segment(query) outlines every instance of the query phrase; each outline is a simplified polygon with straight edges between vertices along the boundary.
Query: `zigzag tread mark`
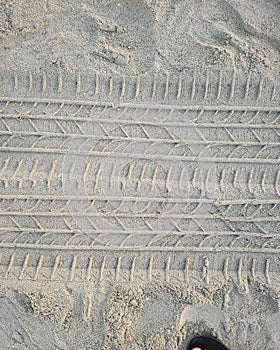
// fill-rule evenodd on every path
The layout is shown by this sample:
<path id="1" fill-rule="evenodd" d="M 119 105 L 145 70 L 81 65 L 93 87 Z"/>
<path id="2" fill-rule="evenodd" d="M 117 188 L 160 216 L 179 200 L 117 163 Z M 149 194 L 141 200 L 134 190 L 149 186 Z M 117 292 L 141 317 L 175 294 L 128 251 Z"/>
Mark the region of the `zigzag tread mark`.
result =
<path id="1" fill-rule="evenodd" d="M 118 245 L 124 247 L 130 247 L 139 246 L 139 240 L 142 241 L 143 246 L 150 247 L 177 247 L 218 248 L 231 248 L 234 252 L 234 248 L 251 249 L 278 249 L 280 245 L 280 239 L 277 234 L 267 235 L 263 235 L 255 233 L 219 232 L 193 232 L 166 234 L 162 234 L 152 233 L 144 235 L 139 234 L 135 237 L 135 233 L 124 233 L 117 237 L 113 233 L 105 235 L 101 232 L 79 233 L 75 232 L 69 233 L 59 233 L 44 231 L 39 231 L 32 233 L 16 231 L 0 233 L 0 244 L 4 246 L 8 246 L 12 244 L 16 246 L 33 246 L 34 248 L 47 245 L 52 246 L 72 246 L 83 247 L 95 245 L 102 245 L 105 241 L 110 245 L 114 246 Z"/>
<path id="2" fill-rule="evenodd" d="M 160 236 L 165 235 L 171 232 L 189 232 L 196 230 L 206 233 L 209 231 L 214 231 L 218 226 L 221 230 L 257 232 L 268 235 L 273 233 L 278 230 L 279 224 L 279 218 L 263 217 L 245 217 L 233 216 L 229 217 L 225 216 L 193 214 L 189 215 L 183 214 L 175 215 L 167 214 L 161 217 L 156 214 L 143 214 L 127 213 L 109 214 L 103 215 L 99 213 L 77 213 L 67 214 L 56 212 L 30 212 L 0 212 L 1 231 L 7 231 L 13 230 L 27 232 L 55 230 L 61 230 L 67 232 L 78 230 L 82 232 L 97 232 L 107 226 L 104 232 L 121 233 L 125 234 L 131 230 L 140 237 L 145 232 L 155 235 L 159 227 L 164 227 Z M 52 218 L 51 222 L 48 218 Z"/>

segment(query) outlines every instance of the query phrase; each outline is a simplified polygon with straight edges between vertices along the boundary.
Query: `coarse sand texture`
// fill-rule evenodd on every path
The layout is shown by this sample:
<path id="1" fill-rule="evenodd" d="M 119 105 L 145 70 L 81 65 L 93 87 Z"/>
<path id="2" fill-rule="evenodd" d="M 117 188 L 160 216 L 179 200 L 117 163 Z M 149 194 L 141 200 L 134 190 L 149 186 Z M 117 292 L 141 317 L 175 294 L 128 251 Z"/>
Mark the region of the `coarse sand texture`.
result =
<path id="1" fill-rule="evenodd" d="M 272 350 L 280 348 L 280 104 L 279 70 L 280 66 L 280 2 L 276 0 L 81 0 L 0 0 L 0 350 L 185 350 L 194 336 L 215 336 L 233 350 Z"/>

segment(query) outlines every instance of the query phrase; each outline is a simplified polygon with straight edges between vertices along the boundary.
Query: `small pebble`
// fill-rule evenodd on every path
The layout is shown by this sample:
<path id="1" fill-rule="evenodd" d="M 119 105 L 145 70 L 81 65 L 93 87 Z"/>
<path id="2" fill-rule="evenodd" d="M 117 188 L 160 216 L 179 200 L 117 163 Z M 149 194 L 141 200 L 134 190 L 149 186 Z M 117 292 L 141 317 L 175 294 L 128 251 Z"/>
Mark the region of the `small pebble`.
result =
<path id="1" fill-rule="evenodd" d="M 137 301 L 133 299 L 132 301 L 131 299 L 131 305 L 133 306 L 137 306 L 138 305 Z"/>

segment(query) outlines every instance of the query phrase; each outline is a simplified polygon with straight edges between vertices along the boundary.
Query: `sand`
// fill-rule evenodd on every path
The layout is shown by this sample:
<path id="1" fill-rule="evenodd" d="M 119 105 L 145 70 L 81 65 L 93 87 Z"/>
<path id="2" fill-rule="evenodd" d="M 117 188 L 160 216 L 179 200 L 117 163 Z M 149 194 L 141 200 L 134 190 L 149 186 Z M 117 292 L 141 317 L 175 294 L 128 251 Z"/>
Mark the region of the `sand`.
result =
<path id="1" fill-rule="evenodd" d="M 192 337 L 199 335 L 215 335 L 231 349 L 277 349 L 280 345 L 279 207 L 280 191 L 279 146 L 279 80 L 280 4 L 278 0 L 118 1 L 1 0 L 0 5 L 0 336 L 0 349 L 22 349 L 171 350 L 184 350 Z"/>

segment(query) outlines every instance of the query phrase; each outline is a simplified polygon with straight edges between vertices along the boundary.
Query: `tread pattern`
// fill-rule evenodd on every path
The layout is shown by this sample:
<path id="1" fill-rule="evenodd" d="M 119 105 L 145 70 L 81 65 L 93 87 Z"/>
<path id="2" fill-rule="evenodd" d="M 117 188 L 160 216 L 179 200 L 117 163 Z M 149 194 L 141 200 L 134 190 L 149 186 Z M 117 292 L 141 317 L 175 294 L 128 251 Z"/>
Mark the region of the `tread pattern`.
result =
<path id="1" fill-rule="evenodd" d="M 150 102 L 155 101 L 162 104 L 175 103 L 180 105 L 192 102 L 197 102 L 210 105 L 215 102 L 243 105 L 249 103 L 262 106 L 266 104 L 277 106 L 279 102 L 279 83 L 268 78 L 251 72 L 246 75 L 230 70 L 216 70 L 212 71 L 206 70 L 189 71 L 183 75 L 161 74 L 130 76 L 119 75 L 115 73 L 107 73 L 103 74 L 97 71 L 92 74 L 84 75 L 77 71 L 72 73 L 59 69 L 51 71 L 32 71 L 26 72 L 6 71 L 0 74 L 1 79 L 0 92 L 2 96 L 21 96 L 25 98 L 31 97 L 44 98 L 52 96 L 56 99 L 60 97 L 75 98 L 83 97 L 88 100 L 113 102 L 115 106 L 118 101 L 143 101 Z"/>
<path id="2" fill-rule="evenodd" d="M 3 73 L 0 87 L 0 248 L 7 256 L 2 261 L 4 277 L 8 278 L 16 267 L 21 267 L 17 278 L 39 279 L 41 269 L 48 268 L 47 277 L 53 281 L 66 268 L 70 281 L 76 280 L 75 270 L 83 270 L 81 279 L 89 280 L 94 267 L 94 260 L 90 260 L 88 273 L 79 267 L 80 255 L 73 255 L 71 264 L 63 267 L 65 257 L 57 251 L 94 251 L 102 257 L 102 249 L 117 253 L 116 279 L 120 281 L 121 271 L 131 264 L 130 276 L 134 280 L 135 260 L 126 265 L 121 255 L 128 249 L 140 249 L 149 261 L 146 277 L 150 281 L 153 274 L 151 260 L 156 249 L 168 252 L 187 251 L 194 256 L 207 253 L 211 255 L 197 265 L 209 282 L 208 271 L 212 252 L 231 251 L 241 256 L 247 254 L 253 259 L 260 253 L 264 262 L 261 270 L 267 282 L 271 281 L 270 270 L 276 260 L 267 264 L 268 254 L 276 254 L 280 247 L 279 231 L 280 215 L 280 174 L 279 164 L 280 148 L 280 115 L 278 85 L 264 77 L 243 77 L 229 71 L 217 72 L 193 72 L 185 76 L 146 76 L 130 77 L 96 74 L 84 78 L 78 73 L 70 75 L 60 72 Z M 180 271 L 185 268 L 177 268 L 178 261 L 170 256 L 163 265 L 165 280 L 170 282 L 172 270 Z M 24 260 L 20 262 L 11 251 L 12 247 L 27 250 Z M 242 261 L 236 269 L 238 276 L 244 265 Z M 51 268 L 45 264 L 52 259 Z"/>
<path id="3" fill-rule="evenodd" d="M 100 283 L 109 282 L 142 282 L 165 281 L 169 283 L 199 283 L 210 284 L 214 282 L 233 280 L 244 288 L 248 280 L 262 282 L 269 285 L 273 282 L 275 284 L 279 283 L 279 267 L 278 258 L 279 250 L 271 250 L 269 256 L 256 249 L 249 250 L 246 257 L 242 249 L 236 251 L 234 256 L 225 256 L 223 248 L 210 251 L 202 247 L 190 252 L 178 249 L 175 254 L 170 250 L 163 255 L 158 249 L 151 249 L 144 251 L 138 248 L 113 250 L 108 248 L 93 247 L 89 250 L 76 251 L 67 248 L 67 252 L 62 248 L 51 253 L 47 246 L 43 249 L 29 249 L 25 246 L 19 246 L 17 250 L 12 246 L 6 247 L 1 256 L 0 279 L 40 281 L 96 282 Z M 22 254 L 17 254 L 19 248 Z"/>

